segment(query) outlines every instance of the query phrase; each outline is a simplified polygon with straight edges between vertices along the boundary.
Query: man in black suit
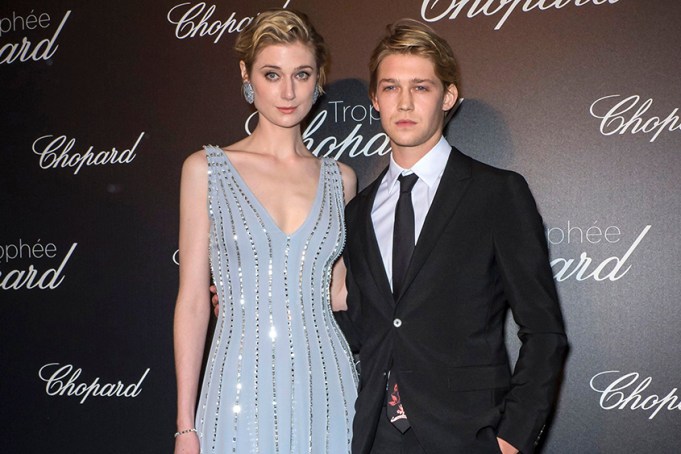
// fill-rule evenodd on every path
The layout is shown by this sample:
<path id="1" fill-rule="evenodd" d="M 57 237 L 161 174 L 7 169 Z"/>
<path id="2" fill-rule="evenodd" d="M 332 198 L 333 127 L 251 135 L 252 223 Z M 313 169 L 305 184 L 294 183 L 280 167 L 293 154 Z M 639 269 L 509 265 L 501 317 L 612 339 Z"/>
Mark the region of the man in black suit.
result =
<path id="1" fill-rule="evenodd" d="M 549 262 L 542 221 L 525 180 L 518 174 L 488 166 L 466 156 L 450 146 L 441 136 L 445 115 L 457 102 L 456 64 L 450 46 L 430 28 L 416 21 L 402 20 L 388 27 L 388 35 L 376 46 L 371 61 L 370 97 L 393 147 L 389 165 L 375 181 L 353 199 L 346 209 L 347 243 L 344 257 L 348 270 L 348 308 L 343 324 L 351 344 L 360 351 L 361 379 L 353 430 L 353 454 L 414 453 L 532 453 L 552 408 L 567 347 L 567 342 Z M 504 340 L 504 319 L 509 307 L 517 324 L 522 345 L 512 374 Z"/>

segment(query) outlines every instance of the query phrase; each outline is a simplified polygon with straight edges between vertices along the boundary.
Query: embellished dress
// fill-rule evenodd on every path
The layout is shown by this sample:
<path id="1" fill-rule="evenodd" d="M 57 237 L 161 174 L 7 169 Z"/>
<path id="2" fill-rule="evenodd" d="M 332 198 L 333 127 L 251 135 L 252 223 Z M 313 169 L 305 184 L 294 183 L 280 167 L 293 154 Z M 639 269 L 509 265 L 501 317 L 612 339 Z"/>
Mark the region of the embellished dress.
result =
<path id="1" fill-rule="evenodd" d="M 318 187 L 312 209 L 303 224 L 292 234 L 282 232 L 242 179 L 221 148 L 210 146 L 206 150 L 209 167 L 210 258 L 212 275 L 218 290 L 221 308 L 210 349 L 199 400 L 196 422 L 202 454 L 251 453 L 285 453 L 344 454 L 349 453 L 358 380 L 349 347 L 332 315 L 330 300 L 331 270 L 345 243 L 344 204 L 341 175 L 337 163 L 329 158 L 322 159 Z"/>

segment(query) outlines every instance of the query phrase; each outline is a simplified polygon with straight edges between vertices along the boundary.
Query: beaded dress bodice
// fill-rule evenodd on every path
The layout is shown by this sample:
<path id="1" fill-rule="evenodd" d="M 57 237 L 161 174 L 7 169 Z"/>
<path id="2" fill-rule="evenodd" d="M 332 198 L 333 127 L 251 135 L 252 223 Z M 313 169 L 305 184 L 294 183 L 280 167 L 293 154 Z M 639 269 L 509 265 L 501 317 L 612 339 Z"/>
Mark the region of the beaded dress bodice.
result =
<path id="1" fill-rule="evenodd" d="M 283 233 L 253 194 L 222 150 L 213 146 L 205 148 L 209 166 L 210 257 L 212 274 L 222 303 L 208 357 L 196 420 L 203 453 L 346 453 L 350 451 L 351 428 L 357 385 L 357 378 L 348 346 L 333 317 L 330 304 L 331 269 L 341 252 L 345 240 L 342 181 L 337 163 L 333 159 L 322 158 L 318 187 L 312 209 L 301 226 L 291 234 Z"/>

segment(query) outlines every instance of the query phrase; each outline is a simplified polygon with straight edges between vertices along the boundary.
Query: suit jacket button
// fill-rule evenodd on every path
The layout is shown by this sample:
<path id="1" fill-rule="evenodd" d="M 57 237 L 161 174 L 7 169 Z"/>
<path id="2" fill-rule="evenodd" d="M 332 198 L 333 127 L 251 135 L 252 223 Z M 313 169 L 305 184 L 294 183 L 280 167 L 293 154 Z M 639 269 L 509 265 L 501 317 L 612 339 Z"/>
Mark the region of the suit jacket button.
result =
<path id="1" fill-rule="evenodd" d="M 398 318 L 395 318 L 393 322 L 393 325 L 397 328 L 398 328 L 402 325 L 402 321 Z"/>

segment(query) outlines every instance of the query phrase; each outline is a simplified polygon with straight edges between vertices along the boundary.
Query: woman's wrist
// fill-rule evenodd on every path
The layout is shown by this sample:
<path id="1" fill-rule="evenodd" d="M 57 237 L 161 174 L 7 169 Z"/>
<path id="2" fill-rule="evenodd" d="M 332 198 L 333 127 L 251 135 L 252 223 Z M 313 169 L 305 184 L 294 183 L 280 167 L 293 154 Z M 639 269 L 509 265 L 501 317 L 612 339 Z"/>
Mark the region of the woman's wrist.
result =
<path id="1" fill-rule="evenodd" d="M 188 428 L 194 428 L 196 419 L 194 412 L 179 412 L 176 418 L 176 426 L 177 432 Z"/>
<path id="2" fill-rule="evenodd" d="M 176 438 L 179 436 L 191 433 L 197 433 L 197 429 L 192 427 L 193 428 L 183 429 L 185 430 L 180 430 L 174 434 L 175 439 Z"/>

